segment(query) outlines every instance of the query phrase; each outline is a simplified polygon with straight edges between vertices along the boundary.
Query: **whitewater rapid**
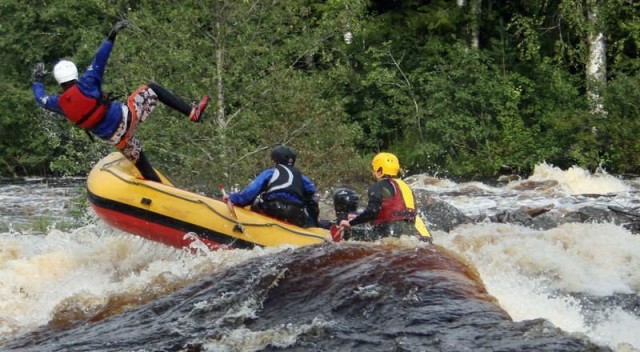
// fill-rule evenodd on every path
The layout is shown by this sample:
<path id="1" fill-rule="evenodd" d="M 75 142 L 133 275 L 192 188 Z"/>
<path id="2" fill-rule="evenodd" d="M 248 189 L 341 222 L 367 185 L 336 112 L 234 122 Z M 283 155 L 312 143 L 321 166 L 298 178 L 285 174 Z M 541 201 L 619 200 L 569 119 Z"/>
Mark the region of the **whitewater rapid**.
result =
<path id="1" fill-rule="evenodd" d="M 58 230 L 53 226 L 43 233 L 10 230 L 0 233 L 0 341 L 7 341 L 33 330 L 63 330 L 87 319 L 106 319 L 159 300 L 216 273 L 233 272 L 233 268 L 248 262 L 294 249 L 288 247 L 210 252 L 203 248 L 177 250 L 112 229 L 89 215 L 84 223 L 73 230 Z M 513 225 L 485 222 L 460 226 L 449 232 L 433 231 L 434 243 L 458 255 L 476 270 L 487 291 L 516 323 L 543 318 L 567 333 L 587 336 L 590 341 L 617 351 L 635 351 L 640 350 L 640 281 L 640 237 L 619 226 L 611 224 L 563 224 L 556 228 L 542 231 Z M 413 188 L 427 190 L 432 198 L 447 202 L 470 216 L 520 207 L 539 207 L 552 205 L 556 210 L 569 212 L 585 205 L 602 206 L 615 205 L 634 209 L 640 201 L 637 180 L 625 180 L 606 174 L 592 174 L 577 168 L 564 171 L 545 164 L 538 166 L 531 178 L 504 183 L 485 184 L 478 182 L 459 183 L 423 175 L 413 176 L 407 179 Z M 259 350 L 268 346 L 292 346 L 300 336 L 321 327 L 328 328 L 329 321 L 320 319 L 297 327 L 275 326 L 270 329 L 255 331 L 241 324 L 210 344 L 208 350 Z M 53 186 L 44 186 L 47 190 L 34 190 L 22 185 L 31 196 L 23 197 L 30 207 L 35 203 L 32 198 L 43 197 L 59 216 L 64 216 L 65 207 L 60 205 L 71 198 L 67 189 L 62 193 Z M 232 319 L 233 314 L 247 319 L 260 316 L 263 307 L 257 302 L 248 301 L 225 319 Z M 5 200 L 21 191 L 13 185 L 0 188 Z M 4 226 L 10 228 L 10 216 L 3 214 Z M 535 187 L 522 187 L 527 182 L 534 183 Z"/>

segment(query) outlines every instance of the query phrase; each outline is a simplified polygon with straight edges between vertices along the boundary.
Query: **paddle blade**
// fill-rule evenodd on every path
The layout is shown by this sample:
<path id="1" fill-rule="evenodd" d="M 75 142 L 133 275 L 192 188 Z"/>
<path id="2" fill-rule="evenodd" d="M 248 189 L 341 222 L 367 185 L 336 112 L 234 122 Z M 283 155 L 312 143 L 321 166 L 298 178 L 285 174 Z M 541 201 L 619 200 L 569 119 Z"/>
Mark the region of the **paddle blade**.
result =
<path id="1" fill-rule="evenodd" d="M 415 223 L 415 227 L 418 232 L 420 235 L 420 239 L 431 243 L 432 242 L 432 238 L 430 233 L 424 222 L 419 215 L 418 217 L 417 215 Z"/>
<path id="2" fill-rule="evenodd" d="M 330 228 L 330 233 L 333 241 L 335 242 L 339 242 L 342 240 L 343 234 L 343 228 L 340 227 L 334 224 L 332 224 Z"/>

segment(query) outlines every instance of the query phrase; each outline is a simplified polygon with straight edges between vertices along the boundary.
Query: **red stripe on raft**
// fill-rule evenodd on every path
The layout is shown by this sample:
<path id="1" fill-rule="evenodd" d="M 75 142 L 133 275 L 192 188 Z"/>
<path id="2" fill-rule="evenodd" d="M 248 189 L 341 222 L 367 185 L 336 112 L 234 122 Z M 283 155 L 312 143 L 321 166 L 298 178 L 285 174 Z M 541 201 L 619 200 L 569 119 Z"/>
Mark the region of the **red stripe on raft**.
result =
<path id="1" fill-rule="evenodd" d="M 188 247 L 195 240 L 189 237 L 185 238 L 186 232 L 178 230 L 123 213 L 100 207 L 92 204 L 93 209 L 102 220 L 116 228 L 134 234 L 152 241 L 158 242 L 178 248 Z M 197 237 L 210 249 L 213 250 L 224 249 L 228 249 L 229 247 L 201 237 Z"/>

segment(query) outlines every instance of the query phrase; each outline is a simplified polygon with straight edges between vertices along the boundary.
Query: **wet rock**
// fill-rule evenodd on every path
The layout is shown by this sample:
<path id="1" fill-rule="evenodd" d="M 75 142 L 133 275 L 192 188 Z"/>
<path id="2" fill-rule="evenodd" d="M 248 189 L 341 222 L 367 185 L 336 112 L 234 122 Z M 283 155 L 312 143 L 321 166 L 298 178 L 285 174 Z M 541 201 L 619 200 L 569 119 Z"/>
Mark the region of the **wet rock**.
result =
<path id="1" fill-rule="evenodd" d="M 548 212 L 554 208 L 554 204 L 550 204 L 550 205 L 543 207 L 532 208 L 530 207 L 523 207 L 522 209 L 526 212 L 532 217 L 536 217 Z"/>
<path id="2" fill-rule="evenodd" d="M 427 206 L 436 202 L 429 194 L 427 190 L 421 189 L 416 189 L 418 190 L 414 190 L 414 199 L 417 207 L 420 208 Z"/>
<path id="3" fill-rule="evenodd" d="M 418 174 L 416 175 L 409 176 L 405 178 L 404 177 L 404 181 L 409 184 L 413 184 L 422 186 L 427 185 L 436 185 L 442 182 L 442 180 L 435 177 L 428 176 L 423 174 Z"/>
<path id="4" fill-rule="evenodd" d="M 458 209 L 445 202 L 439 201 L 435 201 L 431 204 L 429 204 L 421 208 L 422 213 L 428 222 L 430 230 L 442 230 L 448 232 L 457 226 L 468 223 L 474 222 L 472 219 L 464 214 Z"/>
<path id="5" fill-rule="evenodd" d="M 637 234 L 640 233 L 640 214 L 637 210 L 637 208 L 633 208 L 629 209 L 621 207 L 609 206 L 608 209 L 613 213 L 611 213 L 614 218 L 614 222 L 624 227 L 633 233 Z"/>
<path id="6" fill-rule="evenodd" d="M 524 209 L 519 209 L 512 211 L 504 211 L 495 215 L 490 217 L 491 222 L 506 223 L 518 224 L 520 225 L 527 226 L 532 222 L 532 218 Z"/>
<path id="7" fill-rule="evenodd" d="M 567 214 L 562 218 L 562 222 L 565 223 L 575 222 L 578 223 L 587 223 L 591 222 L 596 223 L 613 222 L 614 218 L 611 213 L 605 209 L 598 208 L 590 206 L 587 206 Z"/>
<path id="8" fill-rule="evenodd" d="M 534 229 L 539 230 L 548 230 L 557 227 L 561 221 L 562 215 L 558 213 L 553 213 L 549 212 L 533 218 L 529 226 Z"/>
<path id="9" fill-rule="evenodd" d="M 518 181 L 522 179 L 521 178 L 519 175 L 515 175 L 511 174 L 513 175 L 501 175 L 497 180 L 498 182 L 502 182 L 506 183 L 514 181 Z"/>
<path id="10" fill-rule="evenodd" d="M 640 213 L 621 209 L 606 209 L 588 206 L 566 214 L 561 213 L 553 210 L 553 205 L 534 208 L 524 208 L 512 210 L 506 210 L 491 216 L 481 214 L 472 218 L 465 215 L 458 209 L 448 203 L 430 198 L 429 204 L 419 207 L 431 230 L 440 230 L 448 232 L 461 224 L 478 223 L 485 221 L 526 226 L 538 230 L 548 230 L 565 223 L 614 223 L 627 229 L 633 233 L 640 234 Z"/>
<path id="11" fill-rule="evenodd" d="M 558 184 L 558 182 L 554 180 L 538 181 L 524 180 L 526 181 L 519 182 L 513 186 L 513 189 L 518 190 L 524 190 L 545 189 L 555 188 Z"/>

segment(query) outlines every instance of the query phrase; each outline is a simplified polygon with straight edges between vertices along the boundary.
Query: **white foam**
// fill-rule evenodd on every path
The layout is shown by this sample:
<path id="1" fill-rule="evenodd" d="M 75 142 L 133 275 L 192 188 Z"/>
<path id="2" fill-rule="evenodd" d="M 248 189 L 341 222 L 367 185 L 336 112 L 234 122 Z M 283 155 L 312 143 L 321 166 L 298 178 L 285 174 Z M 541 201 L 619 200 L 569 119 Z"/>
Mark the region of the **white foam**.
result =
<path id="1" fill-rule="evenodd" d="M 570 192 L 570 194 L 601 194 L 621 192 L 626 192 L 630 191 L 630 187 L 622 180 L 603 171 L 593 174 L 586 170 L 576 166 L 571 167 L 567 170 L 562 170 L 546 163 L 535 165 L 533 175 L 528 179 L 534 181 L 544 181 L 553 180 L 558 182 L 560 186 Z"/>
<path id="2" fill-rule="evenodd" d="M 106 304 L 111 296 L 137 297 L 144 293 L 163 292 L 178 289 L 209 273 L 235 265 L 249 258 L 275 252 L 283 248 L 206 252 L 200 251 L 197 255 L 187 250 L 179 250 L 118 231 L 103 224 L 85 226 L 69 232 L 52 230 L 45 235 L 0 234 L 0 336 L 6 336 L 38 326 L 47 324 L 57 312 L 78 310 L 88 312 L 97 311 Z"/>
<path id="3" fill-rule="evenodd" d="M 640 318 L 617 307 L 595 307 L 602 317 L 613 309 L 618 309 L 619 314 L 608 319 L 595 319 L 584 315 L 582 304 L 572 293 L 585 293 L 597 296 L 610 296 L 620 293 L 638 294 L 640 288 L 640 236 L 634 235 L 623 228 L 610 224 L 568 224 L 546 231 L 538 231 L 513 225 L 499 224 L 480 224 L 456 228 L 451 234 L 435 233 L 436 242 L 462 255 L 475 265 L 488 291 L 498 299 L 502 307 L 517 321 L 542 317 L 566 331 L 584 333 L 594 340 L 602 341 L 614 349 L 619 344 L 630 344 L 635 348 L 640 348 L 640 343 L 627 332 L 629 328 L 640 324 Z"/>
<path id="4" fill-rule="evenodd" d="M 282 324 L 269 329 L 254 331 L 244 327 L 237 328 L 231 331 L 220 339 L 210 341 L 203 346 L 205 351 L 210 352 L 235 351 L 243 351 L 250 352 L 263 350 L 268 346 L 272 346 L 278 348 L 286 348 L 294 345 L 300 335 L 332 325 L 332 323 L 317 318 L 308 324 Z"/>

